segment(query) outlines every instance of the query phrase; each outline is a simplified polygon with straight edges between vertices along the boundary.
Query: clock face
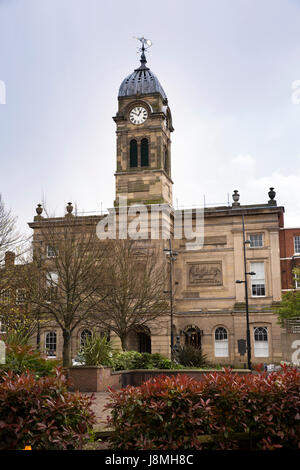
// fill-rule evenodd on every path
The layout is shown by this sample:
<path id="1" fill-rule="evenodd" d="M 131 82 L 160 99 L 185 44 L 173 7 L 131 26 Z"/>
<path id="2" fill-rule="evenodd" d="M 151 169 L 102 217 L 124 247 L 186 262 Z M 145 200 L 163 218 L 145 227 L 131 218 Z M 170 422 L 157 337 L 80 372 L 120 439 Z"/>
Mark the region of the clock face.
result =
<path id="1" fill-rule="evenodd" d="M 129 117 L 130 117 L 130 121 L 134 124 L 141 124 L 145 122 L 148 116 L 147 110 L 141 106 L 137 106 L 131 110 Z"/>

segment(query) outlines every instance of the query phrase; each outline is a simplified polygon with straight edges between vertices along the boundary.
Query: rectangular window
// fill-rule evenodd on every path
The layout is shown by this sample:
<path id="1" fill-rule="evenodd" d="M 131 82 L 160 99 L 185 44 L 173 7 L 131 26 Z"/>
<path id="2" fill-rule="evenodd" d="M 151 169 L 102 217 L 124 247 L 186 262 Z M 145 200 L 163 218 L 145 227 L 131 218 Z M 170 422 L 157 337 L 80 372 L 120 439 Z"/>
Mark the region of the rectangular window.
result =
<path id="1" fill-rule="evenodd" d="M 216 340 L 215 343 L 215 357 L 228 357 L 228 339 L 225 339 L 221 340 Z"/>
<path id="2" fill-rule="evenodd" d="M 2 304 L 6 304 L 6 305 L 10 303 L 10 289 L 2 289 L 0 293 L 0 301 Z"/>
<path id="3" fill-rule="evenodd" d="M 300 236 L 295 236 L 294 239 L 294 252 L 298 254 L 300 254 Z"/>
<path id="4" fill-rule="evenodd" d="M 47 272 L 46 277 L 47 301 L 52 301 L 57 298 L 58 284 L 58 273 L 54 271 L 50 271 L 52 272 Z"/>
<path id="5" fill-rule="evenodd" d="M 56 250 L 54 246 L 48 245 L 47 246 L 47 257 L 50 258 L 56 257 L 57 253 L 56 255 Z"/>
<path id="6" fill-rule="evenodd" d="M 254 262 L 250 264 L 251 268 L 251 272 L 253 272 L 256 274 L 251 276 L 251 283 L 252 297 L 261 297 L 265 296 L 265 283 L 264 266 L 264 262 Z"/>
<path id="7" fill-rule="evenodd" d="M 250 246 L 251 248 L 262 247 L 263 245 L 263 234 L 261 233 L 259 234 L 250 234 L 249 238 L 250 242 Z"/>
<path id="8" fill-rule="evenodd" d="M 23 289 L 17 289 L 16 292 L 16 304 L 19 305 L 24 304 L 26 300 L 26 290 L 22 288 Z"/>
<path id="9" fill-rule="evenodd" d="M 295 278 L 295 287 L 296 289 L 300 289 L 300 275 L 295 275 L 294 280 Z"/>
<path id="10" fill-rule="evenodd" d="M 58 273 L 54 271 L 48 272 L 47 273 L 46 278 L 47 286 L 50 287 L 57 286 L 58 282 Z"/>

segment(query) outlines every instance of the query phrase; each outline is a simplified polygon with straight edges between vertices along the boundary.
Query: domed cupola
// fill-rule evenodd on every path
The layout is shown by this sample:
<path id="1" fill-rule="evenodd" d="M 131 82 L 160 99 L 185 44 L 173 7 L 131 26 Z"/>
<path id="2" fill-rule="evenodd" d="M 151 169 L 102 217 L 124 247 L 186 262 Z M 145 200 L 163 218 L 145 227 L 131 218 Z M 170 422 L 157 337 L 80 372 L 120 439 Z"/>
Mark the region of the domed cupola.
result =
<path id="1" fill-rule="evenodd" d="M 167 104 L 167 97 L 158 79 L 155 75 L 146 65 L 147 61 L 145 55 L 145 49 L 143 44 L 141 57 L 140 61 L 141 63 L 140 67 L 134 70 L 134 72 L 127 76 L 122 82 L 119 90 L 118 97 L 126 97 L 138 95 L 144 95 L 156 93 L 159 93 L 163 99 Z"/>

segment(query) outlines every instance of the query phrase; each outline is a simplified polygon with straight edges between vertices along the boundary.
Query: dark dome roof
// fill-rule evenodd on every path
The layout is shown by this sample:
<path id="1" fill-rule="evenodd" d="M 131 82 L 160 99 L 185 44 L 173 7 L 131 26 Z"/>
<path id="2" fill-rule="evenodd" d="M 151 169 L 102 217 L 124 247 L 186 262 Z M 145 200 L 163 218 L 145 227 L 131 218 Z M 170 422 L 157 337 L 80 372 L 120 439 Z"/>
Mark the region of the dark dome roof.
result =
<path id="1" fill-rule="evenodd" d="M 168 99 L 158 79 L 155 75 L 150 69 L 146 67 L 146 60 L 144 52 L 141 57 L 141 66 L 133 71 L 134 72 L 127 76 L 122 82 L 119 90 L 118 97 L 132 96 L 139 94 L 145 94 L 160 93 L 163 99 Z"/>

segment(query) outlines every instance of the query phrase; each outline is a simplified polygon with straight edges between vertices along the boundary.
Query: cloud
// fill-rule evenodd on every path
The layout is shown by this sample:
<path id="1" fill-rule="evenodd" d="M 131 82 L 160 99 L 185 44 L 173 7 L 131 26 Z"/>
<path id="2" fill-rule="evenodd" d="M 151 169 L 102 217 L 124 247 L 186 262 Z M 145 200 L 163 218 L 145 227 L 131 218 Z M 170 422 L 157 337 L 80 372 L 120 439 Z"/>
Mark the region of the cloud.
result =
<path id="1" fill-rule="evenodd" d="M 236 157 L 232 158 L 229 167 L 223 167 L 223 171 L 227 182 L 233 179 L 236 181 L 235 175 L 232 171 L 234 168 L 238 174 L 238 179 L 240 183 L 239 189 L 241 196 L 241 203 L 262 203 L 261 197 L 265 192 L 266 198 L 270 187 L 274 187 L 277 194 L 276 198 L 278 205 L 284 205 L 286 210 L 285 217 L 285 226 L 300 226 L 300 199 L 299 195 L 300 181 L 300 158 L 298 158 L 298 166 L 294 169 L 293 173 L 284 175 L 275 170 L 269 174 L 261 176 L 258 173 L 256 161 L 252 155 L 248 154 L 241 154 Z"/>

